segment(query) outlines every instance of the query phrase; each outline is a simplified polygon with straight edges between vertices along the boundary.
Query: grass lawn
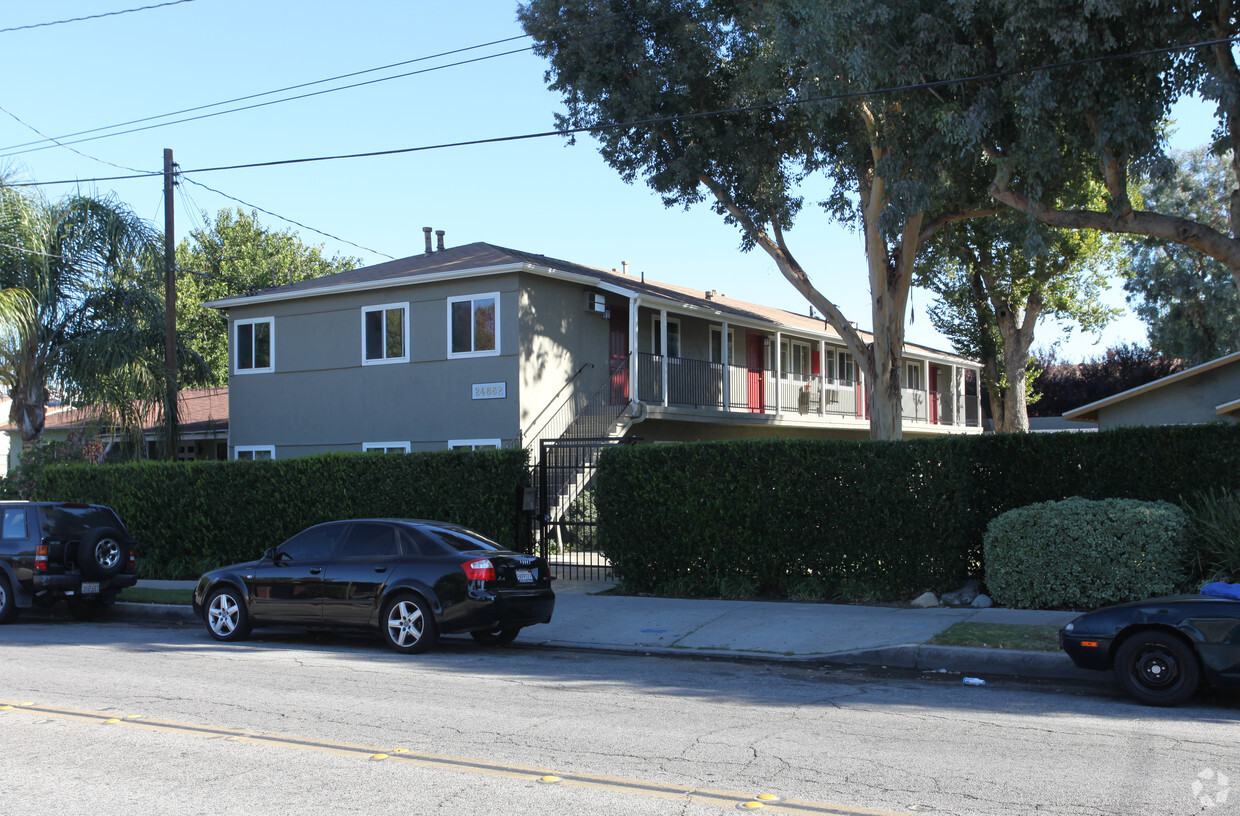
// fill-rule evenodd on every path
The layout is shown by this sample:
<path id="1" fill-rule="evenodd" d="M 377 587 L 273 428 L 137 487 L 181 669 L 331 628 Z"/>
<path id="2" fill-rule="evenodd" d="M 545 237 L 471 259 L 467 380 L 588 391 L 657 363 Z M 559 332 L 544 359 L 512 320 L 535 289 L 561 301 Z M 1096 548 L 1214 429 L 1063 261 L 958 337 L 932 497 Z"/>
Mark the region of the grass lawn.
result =
<path id="1" fill-rule="evenodd" d="M 142 587 L 130 587 L 121 591 L 118 596 L 118 601 L 123 602 L 190 605 L 192 601 L 192 589 L 162 589 Z"/>
<path id="2" fill-rule="evenodd" d="M 986 623 L 958 622 L 929 640 L 929 645 L 956 646 L 1007 649 L 1011 650 L 1055 652 L 1059 650 L 1057 635 L 1060 627 L 1051 625 L 992 624 Z"/>

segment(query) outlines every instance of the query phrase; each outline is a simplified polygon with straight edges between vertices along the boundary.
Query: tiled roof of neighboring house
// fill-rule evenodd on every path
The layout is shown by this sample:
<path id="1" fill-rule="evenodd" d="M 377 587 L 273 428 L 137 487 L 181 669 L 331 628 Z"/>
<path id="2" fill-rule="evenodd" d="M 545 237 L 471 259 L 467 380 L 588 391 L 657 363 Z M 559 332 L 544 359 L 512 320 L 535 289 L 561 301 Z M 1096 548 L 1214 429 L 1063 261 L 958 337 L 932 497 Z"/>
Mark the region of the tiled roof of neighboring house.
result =
<path id="1" fill-rule="evenodd" d="M 1240 361 L 1240 352 L 1236 352 L 1178 372 L 1066 412 L 1062 415 L 1065 419 L 1097 422 L 1099 410 L 1110 407 L 1133 397 L 1179 383 L 1225 365 Z M 1216 406 L 1216 413 L 1225 414 L 1233 412 L 1240 408 L 1240 399 Z"/>
<path id="2" fill-rule="evenodd" d="M 229 421 L 228 392 L 226 388 L 190 389 L 181 391 L 178 400 L 178 430 L 183 435 L 212 432 L 227 434 Z M 98 415 L 90 408 L 75 408 L 47 414 L 44 430 L 68 430 L 84 427 Z M 151 432 L 159 428 L 158 409 L 147 409 L 144 416 L 144 431 Z M 19 430 L 10 422 L 0 430 L 7 432 Z"/>
<path id="3" fill-rule="evenodd" d="M 648 280 L 611 270 L 605 270 L 542 255 L 477 242 L 262 290 L 250 295 L 227 298 L 205 304 L 210 307 L 221 308 L 346 291 L 500 273 L 520 269 L 558 276 L 580 277 L 597 286 L 660 299 L 719 314 L 722 318 L 747 319 L 838 337 L 838 333 L 822 319 L 689 288 Z M 952 353 L 907 343 L 910 347 L 962 360 L 966 359 Z M 868 343 L 872 338 L 869 333 L 860 332 Z"/>

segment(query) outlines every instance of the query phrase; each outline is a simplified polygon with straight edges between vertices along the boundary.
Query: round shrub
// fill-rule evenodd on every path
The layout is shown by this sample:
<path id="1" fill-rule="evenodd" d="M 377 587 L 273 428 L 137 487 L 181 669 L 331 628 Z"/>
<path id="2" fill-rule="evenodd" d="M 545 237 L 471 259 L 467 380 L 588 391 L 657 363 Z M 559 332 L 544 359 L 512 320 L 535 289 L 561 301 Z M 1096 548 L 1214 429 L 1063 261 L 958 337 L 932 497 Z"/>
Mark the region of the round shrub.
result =
<path id="1" fill-rule="evenodd" d="M 1087 608 L 1174 593 L 1183 581 L 1184 541 L 1189 519 L 1179 507 L 1165 502 L 1148 502 L 1126 499 L 1091 500 L 1073 498 L 1030 505 L 1003 513 L 989 523 L 984 538 L 985 575 L 990 594 L 999 603 L 1018 608 Z"/>

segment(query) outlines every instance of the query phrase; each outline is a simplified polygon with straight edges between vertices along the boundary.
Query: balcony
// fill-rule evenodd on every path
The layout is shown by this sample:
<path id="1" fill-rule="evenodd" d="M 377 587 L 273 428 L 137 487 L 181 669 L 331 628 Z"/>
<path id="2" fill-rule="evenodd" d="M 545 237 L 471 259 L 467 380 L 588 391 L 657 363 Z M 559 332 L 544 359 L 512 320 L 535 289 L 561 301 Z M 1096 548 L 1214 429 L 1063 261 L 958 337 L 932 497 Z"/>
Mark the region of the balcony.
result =
<path id="1" fill-rule="evenodd" d="M 670 408 L 773 415 L 851 421 L 867 425 L 864 389 L 860 383 L 816 375 L 793 375 L 776 378 L 771 371 L 699 360 L 640 353 L 638 359 L 636 398 L 649 405 L 666 405 Z M 949 390 L 905 389 L 901 390 L 904 423 L 969 427 L 981 426 L 977 395 L 955 395 Z"/>

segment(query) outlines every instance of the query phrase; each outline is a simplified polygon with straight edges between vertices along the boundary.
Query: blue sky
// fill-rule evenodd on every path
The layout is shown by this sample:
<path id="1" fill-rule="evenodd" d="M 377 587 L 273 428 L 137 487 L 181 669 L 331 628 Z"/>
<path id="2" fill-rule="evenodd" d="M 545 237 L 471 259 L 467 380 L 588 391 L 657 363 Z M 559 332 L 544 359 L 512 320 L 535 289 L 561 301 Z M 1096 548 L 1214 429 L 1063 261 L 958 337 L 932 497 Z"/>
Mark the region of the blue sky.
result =
<path id="1" fill-rule="evenodd" d="M 0 33 L 0 70 L 8 79 L 0 98 L 0 166 L 17 179 L 45 181 L 102 177 L 161 170 L 163 148 L 171 148 L 182 170 L 422 146 L 549 131 L 560 100 L 544 86 L 544 63 L 527 51 L 255 109 L 33 152 L 14 146 L 40 139 L 31 128 L 54 137 L 519 36 L 514 3 L 507 0 L 407 1 L 193 0 L 161 8 L 76 22 Z M 558 137 L 368 158 L 186 175 L 193 181 L 368 249 L 322 236 L 260 213 L 263 224 L 298 230 L 306 242 L 371 263 L 421 252 L 423 225 L 445 230 L 449 246 L 478 240 L 611 269 L 627 259 L 634 274 L 802 312 L 808 307 L 762 252 L 740 253 L 738 233 L 703 204 L 687 211 L 666 208 L 643 184 L 627 185 L 601 160 L 589 138 L 570 146 Z M 788 240 L 816 284 L 864 329 L 871 325 L 861 237 L 807 206 Z M 154 5 L 162 0 L 61 0 L 43 3 L 6 3 L 1 29 Z M 1093 355 L 1117 342 L 1144 341 L 1144 327 L 1131 315 L 1107 329 L 1100 340 L 1077 332 L 1068 341 L 1056 325 L 1039 326 L 1035 347 L 1062 340 L 1061 353 L 1072 359 Z M 90 192 L 114 192 L 139 214 L 162 226 L 162 179 L 148 178 L 83 185 Z M 237 202 L 184 182 L 177 192 L 177 237 L 202 224 L 200 212 L 214 213 Z M 1207 141 L 1212 122 L 1202 105 L 1178 107 L 1176 148 L 1194 147 Z M 522 40 L 352 78 L 358 82 L 528 47 Z M 925 317 L 930 295 L 914 290 L 908 341 L 950 349 Z M 288 96 L 346 84 L 342 81 L 283 94 Z M 54 198 L 74 189 L 64 185 L 44 189 Z M 1124 305 L 1118 287 L 1108 300 Z"/>

